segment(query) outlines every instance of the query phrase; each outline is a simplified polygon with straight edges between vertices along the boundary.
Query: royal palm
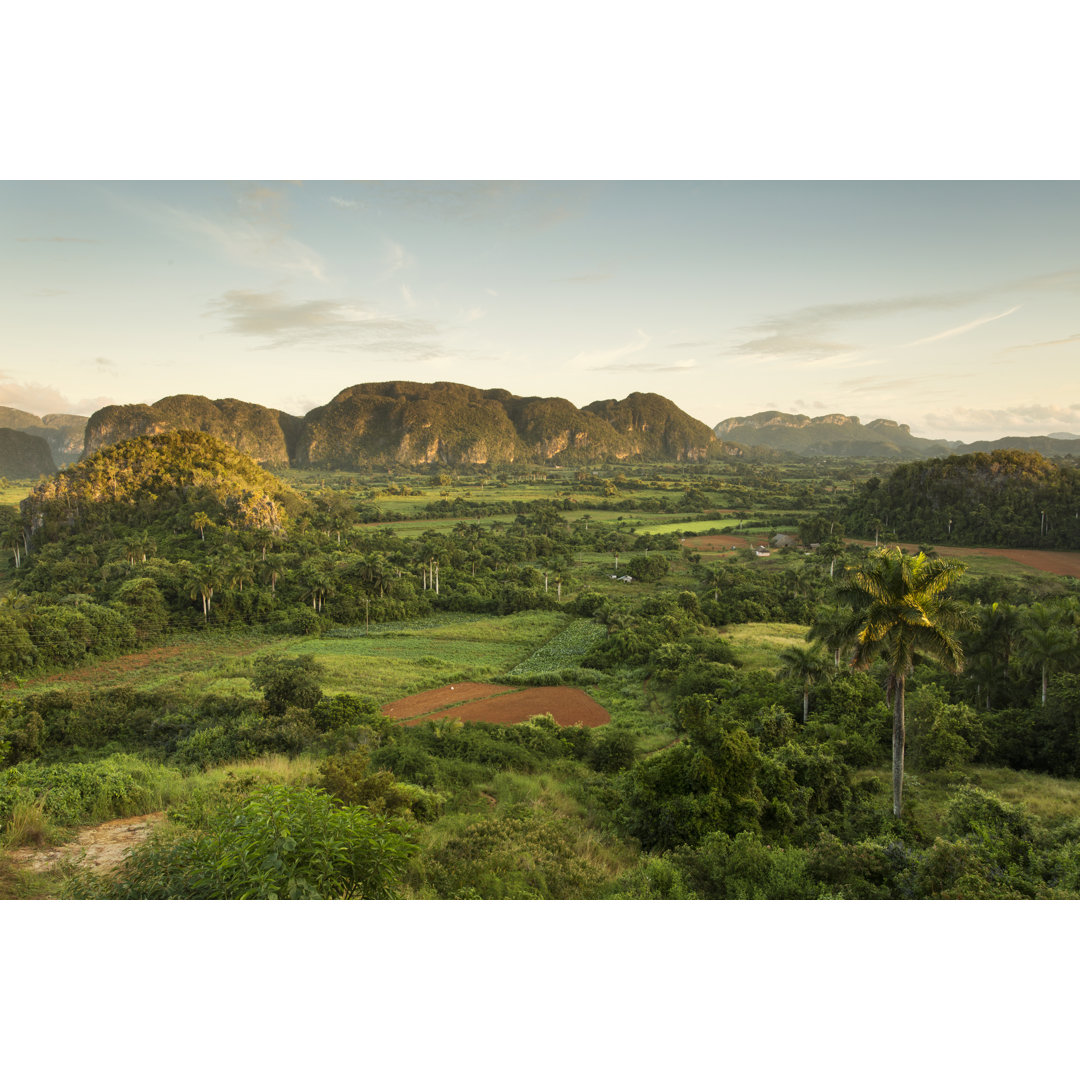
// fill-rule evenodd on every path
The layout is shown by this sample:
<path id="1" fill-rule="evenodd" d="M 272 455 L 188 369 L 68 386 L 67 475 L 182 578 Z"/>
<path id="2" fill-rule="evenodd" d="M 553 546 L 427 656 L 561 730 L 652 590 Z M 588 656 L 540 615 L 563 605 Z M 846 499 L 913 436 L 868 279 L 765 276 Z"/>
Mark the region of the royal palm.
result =
<path id="1" fill-rule="evenodd" d="M 919 655 L 934 660 L 954 673 L 962 669 L 963 654 L 956 632 L 969 623 L 959 603 L 946 595 L 950 586 L 964 573 L 965 565 L 954 561 L 928 558 L 925 554 L 905 555 L 898 549 L 873 549 L 863 566 L 850 571 L 837 594 L 853 611 L 847 627 L 855 643 L 852 664 L 863 669 L 880 657 L 888 671 L 886 689 L 893 706 L 893 745 L 892 749 L 893 809 L 895 817 L 901 814 L 905 733 L 905 681 Z"/>

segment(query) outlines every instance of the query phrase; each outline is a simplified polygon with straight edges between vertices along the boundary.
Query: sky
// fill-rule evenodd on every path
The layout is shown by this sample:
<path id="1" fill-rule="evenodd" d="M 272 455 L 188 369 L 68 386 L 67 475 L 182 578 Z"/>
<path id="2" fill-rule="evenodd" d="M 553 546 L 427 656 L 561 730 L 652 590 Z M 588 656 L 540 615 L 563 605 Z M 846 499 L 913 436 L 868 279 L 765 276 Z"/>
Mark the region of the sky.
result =
<path id="1" fill-rule="evenodd" d="M 355 383 L 380 380 L 453 381 L 526 395 L 563 396 L 579 406 L 636 391 L 659 393 L 708 425 L 765 410 L 894 419 L 921 436 L 963 439 L 1080 431 L 1080 184 L 1071 182 L 527 181 L 82 182 L 0 182 L 0 291 L 0 403 L 35 413 L 88 413 L 105 404 L 148 403 L 177 392 L 239 398 L 302 414 Z"/>

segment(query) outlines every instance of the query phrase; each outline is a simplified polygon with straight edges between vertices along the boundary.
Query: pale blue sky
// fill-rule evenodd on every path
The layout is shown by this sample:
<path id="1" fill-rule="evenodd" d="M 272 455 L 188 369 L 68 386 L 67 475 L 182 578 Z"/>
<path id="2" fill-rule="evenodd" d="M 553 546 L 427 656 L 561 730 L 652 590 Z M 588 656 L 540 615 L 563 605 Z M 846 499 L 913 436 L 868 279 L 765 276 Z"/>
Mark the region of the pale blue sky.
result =
<path id="1" fill-rule="evenodd" d="M 89 411 L 104 403 L 149 402 L 176 392 L 235 397 L 301 413 L 357 382 L 388 379 L 450 380 L 527 395 L 563 396 L 578 405 L 639 390 L 661 393 L 707 424 L 766 409 L 896 419 L 920 435 L 971 439 L 1017 433 L 1080 432 L 1080 185 L 1068 182 L 646 182 L 529 183 L 31 182 L 0 183 L 0 289 L 0 402 L 34 412 Z"/>

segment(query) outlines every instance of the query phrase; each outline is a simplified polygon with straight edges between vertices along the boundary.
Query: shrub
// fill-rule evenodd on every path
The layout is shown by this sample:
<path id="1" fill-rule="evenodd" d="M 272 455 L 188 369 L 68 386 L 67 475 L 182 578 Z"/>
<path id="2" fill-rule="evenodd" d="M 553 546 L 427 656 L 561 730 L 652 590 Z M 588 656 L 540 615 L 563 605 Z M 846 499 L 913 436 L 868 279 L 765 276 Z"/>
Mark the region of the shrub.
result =
<path id="1" fill-rule="evenodd" d="M 406 863 L 417 848 L 406 830 L 359 807 L 343 807 L 325 792 L 270 786 L 247 797 L 239 806 L 219 809 L 203 830 L 175 837 L 153 837 L 132 854 L 114 878 L 81 884 L 85 894 L 123 899 L 366 899 L 390 897 Z"/>
<path id="2" fill-rule="evenodd" d="M 317 680 L 323 669 L 311 656 L 305 655 L 290 659 L 282 657 L 262 657 L 256 660 L 252 682 L 255 688 L 263 691 L 268 711 L 275 715 L 283 715 L 289 705 L 310 709 L 317 705 L 323 696 Z"/>
<path id="3" fill-rule="evenodd" d="M 592 739 L 585 756 L 587 763 L 598 772 L 615 773 L 631 767 L 636 761 L 636 740 L 633 734 L 625 730 L 613 728 L 605 728 L 600 734 Z"/>

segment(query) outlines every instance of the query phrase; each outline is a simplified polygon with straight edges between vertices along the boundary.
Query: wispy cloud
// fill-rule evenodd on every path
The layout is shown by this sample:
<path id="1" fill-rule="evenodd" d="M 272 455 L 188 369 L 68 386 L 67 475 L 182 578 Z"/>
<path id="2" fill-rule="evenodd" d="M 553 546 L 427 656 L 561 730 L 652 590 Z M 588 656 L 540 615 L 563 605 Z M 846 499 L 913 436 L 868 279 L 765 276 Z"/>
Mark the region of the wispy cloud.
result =
<path id="1" fill-rule="evenodd" d="M 956 310 L 965 306 L 1011 294 L 1080 290 L 1080 270 L 1069 269 L 964 291 L 907 295 L 860 301 L 815 305 L 772 316 L 743 328 L 744 340 L 730 347 L 728 352 L 761 360 L 786 359 L 797 362 L 846 354 L 864 347 L 836 340 L 837 327 L 849 323 L 920 312 Z M 986 321 L 1012 313 L 1014 308 L 998 315 L 964 324 L 945 332 L 948 337 L 963 333 Z M 909 344 L 924 344 L 941 338 L 932 336 Z"/>
<path id="2" fill-rule="evenodd" d="M 100 373 L 109 375 L 113 377 L 118 377 L 117 366 L 115 362 L 111 359 L 103 356 L 93 357 L 91 362 Z"/>
<path id="3" fill-rule="evenodd" d="M 929 413 L 922 420 L 927 428 L 943 431 L 996 433 L 1000 436 L 1013 434 L 1042 435 L 1055 431 L 1080 433 L 1080 402 L 1068 405 L 1052 405 L 1030 404 L 1012 406 L 1002 409 L 977 409 L 958 407 L 946 412 Z"/>
<path id="4" fill-rule="evenodd" d="M 1050 347 L 1066 344 L 1080 342 L 1080 332 L 1064 338 L 1022 345 L 1012 346 L 1004 350 L 1007 352 Z"/>
<path id="5" fill-rule="evenodd" d="M 626 357 L 637 353 L 647 348 L 651 343 L 651 337 L 639 328 L 635 333 L 635 337 L 629 342 L 611 349 L 582 351 L 575 355 L 571 361 L 573 365 L 595 370 L 604 370 Z"/>
<path id="6" fill-rule="evenodd" d="M 648 372 L 681 373 L 696 370 L 698 366 L 696 359 L 689 359 L 684 361 L 668 362 L 642 362 L 630 363 L 618 362 L 589 368 L 594 371 L 605 371 L 615 374 L 630 372 Z"/>
<path id="7" fill-rule="evenodd" d="M 336 196 L 331 196 L 329 202 L 337 208 L 344 210 L 356 210 L 360 208 L 362 204 L 356 200 L 343 198 Z"/>
<path id="8" fill-rule="evenodd" d="M 668 344 L 666 347 L 674 349 L 693 348 L 702 348 L 711 344 L 706 340 L 692 340 L 690 341 L 681 341 Z"/>
<path id="9" fill-rule="evenodd" d="M 370 193 L 370 201 L 384 199 L 419 217 L 470 223 L 492 221 L 514 228 L 546 228 L 577 216 L 589 197 L 589 184 L 578 184 L 571 187 L 556 184 L 491 181 L 407 182 L 374 181 L 363 184 L 362 191 Z"/>
<path id="10" fill-rule="evenodd" d="M 37 383 L 17 381 L 0 371 L 0 405 L 21 410 L 39 416 L 54 414 L 70 414 L 87 416 L 98 409 L 111 403 L 113 399 L 101 397 L 70 399 L 55 386 Z"/>
<path id="11" fill-rule="evenodd" d="M 288 217 L 288 195 L 281 190 L 253 184 L 240 190 L 230 212 L 211 216 L 156 201 L 124 202 L 129 209 L 169 229 L 208 245 L 222 257 L 241 266 L 291 276 L 310 277 L 322 281 L 327 277 L 324 259 L 312 248 L 294 237 Z"/>
<path id="12" fill-rule="evenodd" d="M 609 272 L 595 272 L 556 278 L 551 280 L 556 283 L 586 283 L 610 279 L 613 275 Z"/>
<path id="13" fill-rule="evenodd" d="M 931 343 L 962 335 L 978 327 L 1005 317 L 1014 313 L 1019 310 L 1021 305 L 1016 305 L 1011 308 L 998 314 L 979 318 L 930 336 L 924 337 L 908 343 L 904 347 L 912 347 Z"/>
<path id="14" fill-rule="evenodd" d="M 384 276 L 390 276 L 414 265 L 415 259 L 413 255 L 404 248 L 401 244 L 391 240 L 387 240 L 384 264 Z"/>
<path id="15" fill-rule="evenodd" d="M 95 244 L 101 242 L 96 239 L 77 237 L 55 236 L 49 236 L 47 237 L 17 237 L 16 240 L 21 243 L 64 243 L 87 244 Z"/>
<path id="16" fill-rule="evenodd" d="M 376 311 L 357 302 L 329 299 L 292 302 L 278 291 L 261 292 L 246 290 L 230 290 L 209 305 L 207 315 L 224 318 L 225 331 L 264 339 L 263 349 L 305 346 L 317 346 L 334 350 L 366 350 L 391 352 L 402 358 L 429 359 L 439 354 L 431 339 L 438 331 L 428 320 L 401 317 Z"/>

